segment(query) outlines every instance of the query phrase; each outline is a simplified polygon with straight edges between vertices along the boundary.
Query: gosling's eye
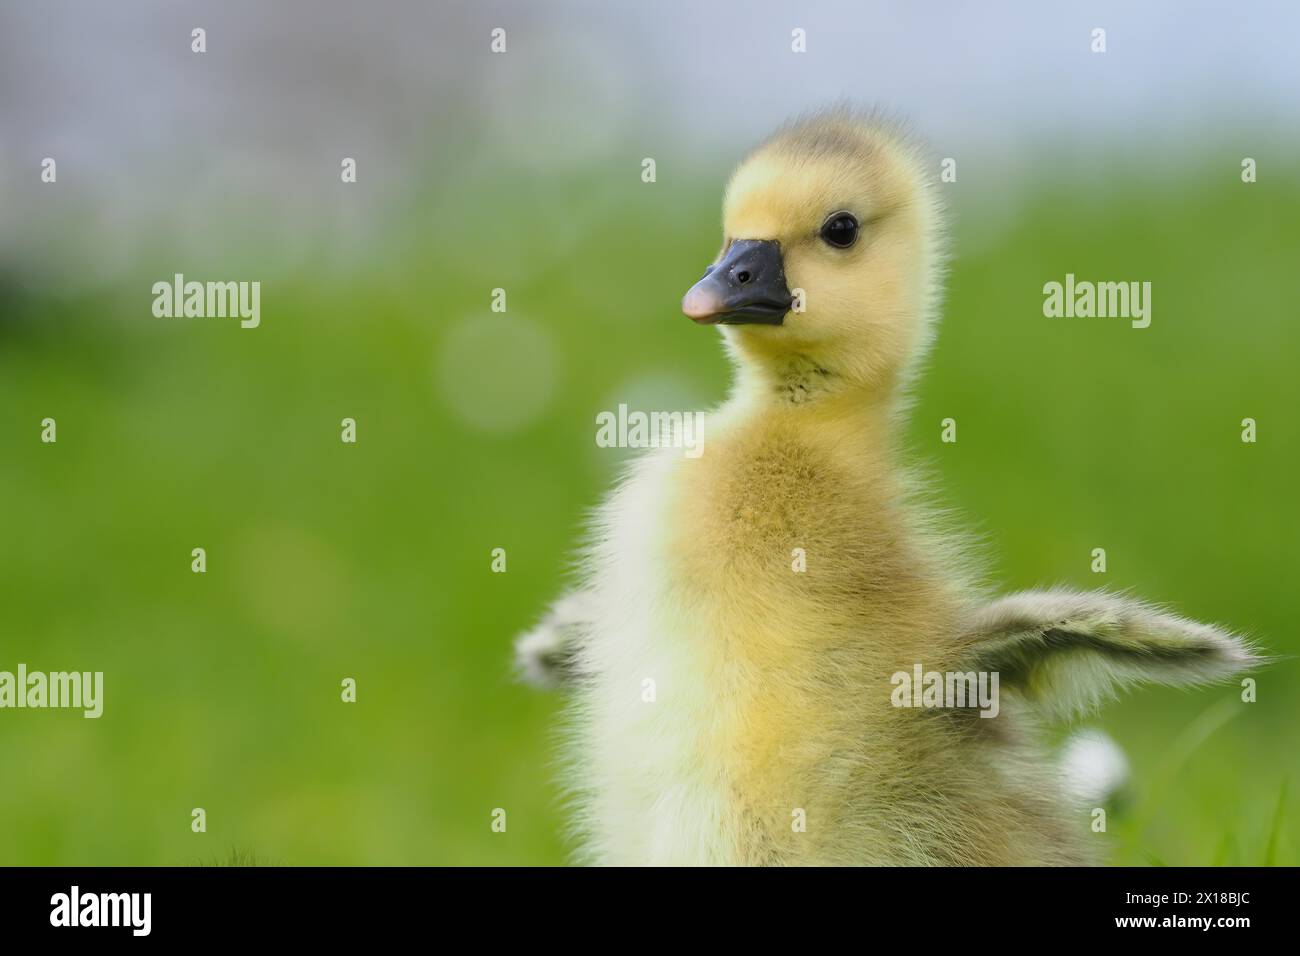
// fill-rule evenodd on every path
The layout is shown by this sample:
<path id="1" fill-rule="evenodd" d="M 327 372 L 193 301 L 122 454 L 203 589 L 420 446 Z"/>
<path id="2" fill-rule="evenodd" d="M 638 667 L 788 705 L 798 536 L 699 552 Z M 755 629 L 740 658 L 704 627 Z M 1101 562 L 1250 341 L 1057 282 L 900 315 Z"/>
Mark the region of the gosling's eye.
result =
<path id="1" fill-rule="evenodd" d="M 827 219 L 820 232 L 821 238 L 830 245 L 840 248 L 846 248 L 852 245 L 858 236 L 859 224 L 856 218 L 850 213 L 840 212 L 833 215 Z"/>

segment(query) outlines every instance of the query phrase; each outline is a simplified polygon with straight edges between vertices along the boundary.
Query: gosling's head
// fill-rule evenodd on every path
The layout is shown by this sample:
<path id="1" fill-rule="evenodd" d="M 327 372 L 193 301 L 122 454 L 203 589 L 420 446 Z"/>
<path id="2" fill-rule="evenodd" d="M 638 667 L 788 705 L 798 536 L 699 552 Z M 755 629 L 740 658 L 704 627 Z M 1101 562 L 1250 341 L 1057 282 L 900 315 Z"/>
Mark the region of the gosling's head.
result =
<path id="1" fill-rule="evenodd" d="M 736 169 L 725 192 L 722 249 L 704 276 L 684 295 L 683 312 L 699 324 L 718 324 L 742 364 L 780 376 L 787 369 L 808 365 L 837 384 L 890 391 L 928 346 L 938 295 L 942 257 L 941 211 L 928 162 L 893 123 L 839 109 L 793 122 L 759 147 Z"/>

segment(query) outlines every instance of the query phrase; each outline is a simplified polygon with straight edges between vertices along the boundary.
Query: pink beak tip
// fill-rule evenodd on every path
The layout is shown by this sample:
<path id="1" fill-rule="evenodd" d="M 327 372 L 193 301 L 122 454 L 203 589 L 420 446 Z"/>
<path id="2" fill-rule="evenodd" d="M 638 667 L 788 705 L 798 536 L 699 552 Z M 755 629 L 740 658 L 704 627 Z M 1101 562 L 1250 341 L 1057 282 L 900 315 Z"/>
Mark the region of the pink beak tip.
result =
<path id="1" fill-rule="evenodd" d="M 696 288 L 692 288 L 687 292 L 682 301 L 682 311 L 688 317 L 696 321 L 706 320 L 717 314 L 720 310 L 720 305 L 713 296 L 706 291 Z"/>

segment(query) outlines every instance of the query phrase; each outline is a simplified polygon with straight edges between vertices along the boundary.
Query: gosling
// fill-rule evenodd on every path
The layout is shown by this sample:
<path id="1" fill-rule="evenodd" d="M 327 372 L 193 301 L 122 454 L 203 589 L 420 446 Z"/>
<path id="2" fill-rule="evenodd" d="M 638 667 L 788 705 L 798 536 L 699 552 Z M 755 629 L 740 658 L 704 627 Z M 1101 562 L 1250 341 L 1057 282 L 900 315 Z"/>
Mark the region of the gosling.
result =
<path id="1" fill-rule="evenodd" d="M 1224 679 L 1257 659 L 1238 637 L 1125 597 L 1058 589 L 990 599 L 979 591 L 960 551 L 914 503 L 915 481 L 897 464 L 899 424 L 908 386 L 933 334 L 945 259 L 942 208 L 921 152 L 894 124 L 838 110 L 797 121 L 777 132 L 738 167 L 725 191 L 722 251 L 681 303 L 691 320 L 718 327 L 736 370 L 728 401 L 708 415 L 704 453 L 695 459 L 665 446 L 641 455 L 598 511 L 583 556 L 580 585 L 517 643 L 517 659 L 527 678 L 572 690 L 564 740 L 581 862 L 623 865 L 1072 865 L 1096 862 L 1090 816 L 1070 804 L 1039 733 L 1045 723 L 1079 715 L 1136 681 L 1181 685 Z M 912 706 L 920 690 L 901 693 L 900 676 L 924 673 L 996 677 L 998 705 Z"/>

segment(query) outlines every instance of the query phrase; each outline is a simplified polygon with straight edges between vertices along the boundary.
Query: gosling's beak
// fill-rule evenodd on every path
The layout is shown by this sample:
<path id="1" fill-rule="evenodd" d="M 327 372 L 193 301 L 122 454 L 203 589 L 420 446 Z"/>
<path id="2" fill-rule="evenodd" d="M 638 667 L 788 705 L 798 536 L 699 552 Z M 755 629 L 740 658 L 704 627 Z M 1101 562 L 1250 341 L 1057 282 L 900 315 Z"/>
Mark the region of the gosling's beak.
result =
<path id="1" fill-rule="evenodd" d="M 683 313 L 699 324 L 781 324 L 793 301 L 786 284 L 779 241 L 746 239 L 733 241 L 726 250 L 721 260 L 709 267 L 704 276 L 685 295 L 682 302 Z"/>

